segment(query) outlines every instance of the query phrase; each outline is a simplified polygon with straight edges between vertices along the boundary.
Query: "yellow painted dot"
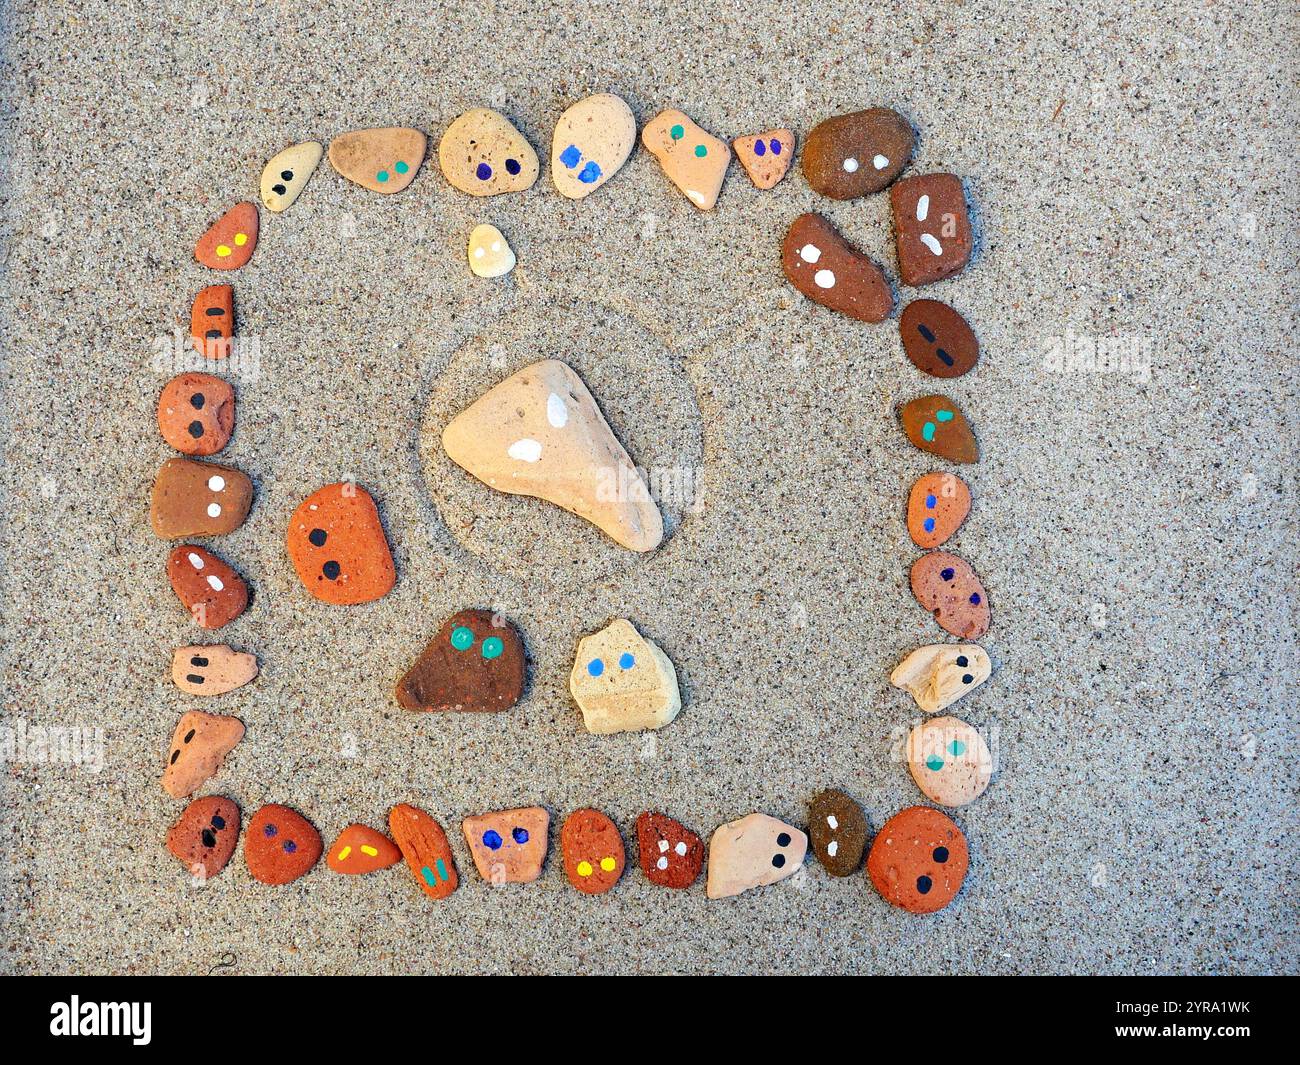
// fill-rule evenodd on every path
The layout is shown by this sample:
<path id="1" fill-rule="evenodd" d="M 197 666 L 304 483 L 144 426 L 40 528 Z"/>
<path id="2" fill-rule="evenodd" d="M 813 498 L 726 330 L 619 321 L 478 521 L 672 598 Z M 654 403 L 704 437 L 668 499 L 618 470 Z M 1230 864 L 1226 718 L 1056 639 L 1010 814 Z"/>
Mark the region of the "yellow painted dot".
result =
<path id="1" fill-rule="evenodd" d="M 617 864 L 614 858 L 610 857 L 604 857 L 600 863 L 601 869 L 606 872 L 611 872 L 615 869 Z"/>
<path id="2" fill-rule="evenodd" d="M 242 232 L 236 234 L 234 241 L 236 245 L 241 247 L 247 243 L 248 238 L 246 234 Z"/>
<path id="3" fill-rule="evenodd" d="M 221 244 L 216 249 L 216 253 L 218 257 L 226 257 L 232 254 L 232 249 L 227 245 Z"/>
<path id="4" fill-rule="evenodd" d="M 378 855 L 377 849 L 368 845 L 363 845 L 361 848 L 362 853 L 372 858 Z"/>
<path id="5" fill-rule="evenodd" d="M 337 855 L 337 859 L 340 861 L 345 860 L 351 852 L 351 846 L 344 846 Z"/>
<path id="6" fill-rule="evenodd" d="M 593 868 L 589 862 L 585 861 L 578 862 L 577 871 L 579 876 L 585 878 L 591 876 L 593 872 Z"/>

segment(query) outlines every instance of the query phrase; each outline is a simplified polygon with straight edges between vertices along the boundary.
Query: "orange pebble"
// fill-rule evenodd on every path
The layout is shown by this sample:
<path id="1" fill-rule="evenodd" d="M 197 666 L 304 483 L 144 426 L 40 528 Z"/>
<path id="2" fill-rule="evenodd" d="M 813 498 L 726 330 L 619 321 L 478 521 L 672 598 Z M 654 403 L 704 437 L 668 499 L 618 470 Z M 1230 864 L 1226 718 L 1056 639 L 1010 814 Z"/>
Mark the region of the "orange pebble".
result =
<path id="1" fill-rule="evenodd" d="M 367 492 L 350 481 L 324 487 L 307 498 L 294 512 L 287 534 L 287 552 L 302 583 L 317 598 L 335 605 L 353 605 L 377 600 L 387 593 L 395 582 L 394 564 L 375 504 Z"/>
<path id="2" fill-rule="evenodd" d="M 343 874 L 363 874 L 389 867 L 400 860 L 401 853 L 392 841 L 377 831 L 361 824 L 352 824 L 345 828 L 330 847 L 327 856 L 327 866 L 335 872 Z"/>
<path id="3" fill-rule="evenodd" d="M 257 208 L 252 202 L 240 202 L 230 209 L 201 236 L 195 247 L 195 257 L 201 265 L 220 270 L 233 270 L 244 266 L 250 259 L 258 242 L 259 219 Z"/>

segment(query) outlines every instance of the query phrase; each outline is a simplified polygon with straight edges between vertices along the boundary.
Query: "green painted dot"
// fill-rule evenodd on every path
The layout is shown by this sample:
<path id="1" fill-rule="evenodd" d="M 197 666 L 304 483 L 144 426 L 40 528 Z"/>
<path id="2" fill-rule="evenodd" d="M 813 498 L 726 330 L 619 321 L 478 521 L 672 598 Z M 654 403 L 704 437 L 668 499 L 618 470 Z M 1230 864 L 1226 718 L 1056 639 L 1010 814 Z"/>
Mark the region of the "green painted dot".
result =
<path id="1" fill-rule="evenodd" d="M 451 635 L 451 643 L 454 648 L 458 650 L 465 650 L 472 646 L 474 639 L 474 634 L 469 628 L 462 626 L 457 626 L 453 631 Z"/>
<path id="2" fill-rule="evenodd" d="M 489 637 L 483 643 L 481 652 L 484 659 L 491 660 L 500 656 L 504 650 L 503 642 L 498 637 Z"/>
<path id="3" fill-rule="evenodd" d="M 700 144 L 694 148 L 694 153 L 697 157 L 704 158 L 707 154 L 707 146 Z"/>
<path id="4" fill-rule="evenodd" d="M 952 420 L 954 417 L 954 412 L 947 410 L 941 409 L 936 411 L 935 417 L 938 422 L 946 422 Z"/>
<path id="5" fill-rule="evenodd" d="M 934 422 L 926 421 L 922 428 L 922 436 L 924 440 L 928 442 L 933 441 L 937 428 Z"/>
<path id="6" fill-rule="evenodd" d="M 380 170 L 376 176 L 376 180 L 381 183 L 386 183 L 389 179 L 390 176 L 387 170 Z"/>
<path id="7" fill-rule="evenodd" d="M 680 140 L 684 135 L 684 129 L 682 125 L 678 124 L 671 127 L 670 131 L 670 135 L 673 140 Z"/>
<path id="8" fill-rule="evenodd" d="M 942 759 L 936 755 L 930 755 L 926 760 L 926 767 L 932 771 L 937 772 L 943 767 L 944 763 Z"/>
<path id="9" fill-rule="evenodd" d="M 406 174 L 409 170 L 409 165 L 403 161 L 399 161 L 394 165 L 394 170 L 400 175 Z"/>
<path id="10" fill-rule="evenodd" d="M 954 740 L 949 743 L 948 748 L 951 754 L 955 757 L 961 756 L 966 750 L 966 744 L 962 741 L 958 740 Z"/>

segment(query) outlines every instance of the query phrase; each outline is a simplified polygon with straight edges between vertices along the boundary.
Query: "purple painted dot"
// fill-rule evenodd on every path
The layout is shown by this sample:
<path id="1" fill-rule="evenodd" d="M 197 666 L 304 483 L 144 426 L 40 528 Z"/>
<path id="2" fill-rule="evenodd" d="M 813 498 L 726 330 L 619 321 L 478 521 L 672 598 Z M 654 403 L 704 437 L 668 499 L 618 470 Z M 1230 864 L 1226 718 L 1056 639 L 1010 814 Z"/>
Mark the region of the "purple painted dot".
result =
<path id="1" fill-rule="evenodd" d="M 283 843 L 283 850 L 289 854 L 296 852 L 297 848 L 296 841 L 288 840 Z"/>
<path id="2" fill-rule="evenodd" d="M 766 145 L 762 139 L 758 139 L 755 144 L 754 151 L 756 156 L 761 157 L 766 154 Z"/>
<path id="3" fill-rule="evenodd" d="M 774 155 L 780 155 L 782 151 L 782 146 L 780 140 L 773 139 L 770 143 L 771 150 Z"/>
<path id="4" fill-rule="evenodd" d="M 485 181 L 489 180 L 492 175 L 492 169 L 486 162 L 478 164 L 476 171 L 476 175 L 480 180 Z"/>
<path id="5" fill-rule="evenodd" d="M 941 571 L 941 579 L 946 582 L 954 579 L 955 573 L 954 568 L 946 568 Z"/>
<path id="6" fill-rule="evenodd" d="M 274 837 L 277 833 L 278 830 L 274 824 L 267 824 L 264 828 L 264 835 L 268 838 Z"/>
<path id="7" fill-rule="evenodd" d="M 516 160 L 512 158 L 508 158 L 505 164 L 507 171 L 512 175 L 517 175 L 521 170 L 521 164 Z"/>
<path id="8" fill-rule="evenodd" d="M 973 593 L 970 597 L 970 601 L 972 605 L 979 605 L 981 602 L 981 596 L 977 593 Z"/>

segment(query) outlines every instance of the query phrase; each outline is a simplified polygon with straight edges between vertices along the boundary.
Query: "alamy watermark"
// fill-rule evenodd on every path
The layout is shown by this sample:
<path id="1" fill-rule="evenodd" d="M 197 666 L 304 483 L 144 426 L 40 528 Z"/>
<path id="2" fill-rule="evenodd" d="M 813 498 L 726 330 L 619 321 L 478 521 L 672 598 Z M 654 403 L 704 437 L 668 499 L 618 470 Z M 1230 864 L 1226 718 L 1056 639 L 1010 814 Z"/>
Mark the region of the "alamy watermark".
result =
<path id="1" fill-rule="evenodd" d="M 101 727 L 59 726 L 29 726 L 25 719 L 19 718 L 11 725 L 0 726 L 0 762 L 20 764 L 38 764 L 75 765 L 96 774 L 103 770 L 105 762 L 105 745 L 104 732 Z"/>
<path id="2" fill-rule="evenodd" d="M 1041 364 L 1050 373 L 1080 374 L 1112 374 L 1129 377 L 1143 384 L 1150 383 L 1153 344 L 1150 336 L 1128 335 L 1094 336 L 1067 329 L 1064 336 L 1050 337 L 1045 340 Z"/>

